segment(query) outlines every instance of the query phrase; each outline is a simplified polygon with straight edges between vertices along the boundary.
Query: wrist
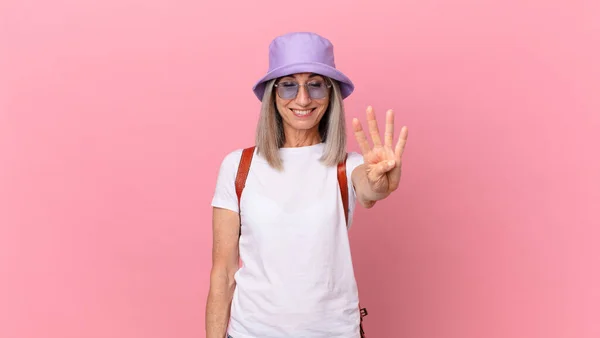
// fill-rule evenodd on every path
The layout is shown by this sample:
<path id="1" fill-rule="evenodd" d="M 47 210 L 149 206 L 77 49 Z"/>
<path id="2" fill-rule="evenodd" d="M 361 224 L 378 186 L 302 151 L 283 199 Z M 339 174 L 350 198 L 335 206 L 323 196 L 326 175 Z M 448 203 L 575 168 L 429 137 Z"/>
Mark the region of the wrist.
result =
<path id="1" fill-rule="evenodd" d="M 364 194 L 364 199 L 370 201 L 376 202 L 386 198 L 391 194 L 386 188 L 386 191 L 380 192 L 382 191 L 377 191 L 371 184 L 367 184 L 369 189 L 365 189 Z"/>

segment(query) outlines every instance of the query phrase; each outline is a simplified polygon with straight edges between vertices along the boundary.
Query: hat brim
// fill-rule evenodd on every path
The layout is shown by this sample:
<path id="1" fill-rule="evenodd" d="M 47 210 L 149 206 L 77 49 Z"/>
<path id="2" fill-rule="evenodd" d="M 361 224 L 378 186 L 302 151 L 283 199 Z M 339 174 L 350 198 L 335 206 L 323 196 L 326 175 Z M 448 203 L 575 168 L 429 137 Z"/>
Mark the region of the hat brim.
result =
<path id="1" fill-rule="evenodd" d="M 258 99 L 262 101 L 265 89 L 265 84 L 270 80 L 284 76 L 299 73 L 303 73 L 307 72 L 319 74 L 333 79 L 338 81 L 340 85 L 341 94 L 344 99 L 350 95 L 354 90 L 354 86 L 350 79 L 340 71 L 328 65 L 314 62 L 306 62 L 304 63 L 299 63 L 287 65 L 274 69 L 261 78 L 253 87 L 253 90 Z"/>

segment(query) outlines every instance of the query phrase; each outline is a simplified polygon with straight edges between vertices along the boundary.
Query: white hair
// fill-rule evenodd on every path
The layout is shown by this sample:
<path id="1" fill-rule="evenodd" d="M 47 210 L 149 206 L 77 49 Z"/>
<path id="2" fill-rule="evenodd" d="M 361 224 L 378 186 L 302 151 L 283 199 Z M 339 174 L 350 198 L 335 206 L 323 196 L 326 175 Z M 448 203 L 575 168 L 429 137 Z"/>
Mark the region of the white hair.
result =
<path id="1" fill-rule="evenodd" d="M 276 80 L 274 79 L 266 83 L 262 102 L 260 115 L 256 132 L 256 144 L 257 152 L 263 155 L 271 166 L 280 170 L 283 168 L 281 159 L 278 150 L 285 144 L 285 138 L 282 119 L 277 110 L 275 103 L 274 84 Z M 332 84 L 332 88 L 328 107 L 320 122 L 318 127 L 321 141 L 325 143 L 325 150 L 321 160 L 325 165 L 332 166 L 336 165 L 345 159 L 346 153 L 346 135 L 345 114 L 341 92 L 339 85 L 335 80 L 327 79 Z"/>

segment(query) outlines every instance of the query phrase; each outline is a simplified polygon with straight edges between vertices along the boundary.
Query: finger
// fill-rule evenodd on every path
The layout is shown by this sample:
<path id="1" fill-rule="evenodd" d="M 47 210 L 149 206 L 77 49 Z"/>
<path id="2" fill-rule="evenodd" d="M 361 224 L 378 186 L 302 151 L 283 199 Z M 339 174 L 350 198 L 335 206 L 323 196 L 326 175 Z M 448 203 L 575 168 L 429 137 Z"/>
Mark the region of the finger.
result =
<path id="1" fill-rule="evenodd" d="M 374 147 L 382 146 L 380 137 L 376 119 L 375 114 L 372 107 L 370 105 L 367 109 L 367 120 L 371 137 Z"/>
<path id="2" fill-rule="evenodd" d="M 399 139 L 396 146 L 395 151 L 395 156 L 397 161 L 401 162 L 403 153 L 407 142 L 408 134 L 408 128 L 405 126 L 401 128 Z"/>
<path id="3" fill-rule="evenodd" d="M 376 179 L 384 175 L 395 167 L 395 160 L 385 160 L 387 161 L 382 161 L 376 164 L 374 164 L 370 171 L 372 179 Z"/>
<path id="4" fill-rule="evenodd" d="M 386 125 L 384 137 L 385 142 L 385 146 L 390 148 L 390 150 L 393 146 L 394 123 L 394 114 L 392 110 L 391 109 L 387 111 L 386 116 Z"/>
<path id="5" fill-rule="evenodd" d="M 364 155 L 368 153 L 370 151 L 370 147 L 367 139 L 360 122 L 357 118 L 353 118 L 353 126 L 355 137 L 356 139 L 362 154 Z"/>

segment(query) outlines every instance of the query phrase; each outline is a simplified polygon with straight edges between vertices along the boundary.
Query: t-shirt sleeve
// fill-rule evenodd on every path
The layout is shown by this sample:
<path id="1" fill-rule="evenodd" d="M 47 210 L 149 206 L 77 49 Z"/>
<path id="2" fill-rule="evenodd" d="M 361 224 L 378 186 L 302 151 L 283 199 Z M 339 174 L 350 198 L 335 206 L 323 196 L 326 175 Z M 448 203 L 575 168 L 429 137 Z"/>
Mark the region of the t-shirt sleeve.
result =
<path id="1" fill-rule="evenodd" d="M 220 167 L 217 179 L 216 187 L 214 193 L 211 205 L 214 207 L 228 209 L 238 213 L 238 202 L 235 187 L 235 181 L 240 159 L 241 159 L 242 150 L 236 150 L 226 155 L 222 161 Z"/>
<path id="2" fill-rule="evenodd" d="M 348 184 L 349 198 L 349 222 L 348 226 L 350 227 L 352 224 L 353 217 L 356 204 L 356 192 L 353 185 L 352 180 L 352 172 L 360 165 L 364 163 L 362 154 L 355 152 L 349 152 L 348 157 L 346 161 L 346 171 Z"/>

